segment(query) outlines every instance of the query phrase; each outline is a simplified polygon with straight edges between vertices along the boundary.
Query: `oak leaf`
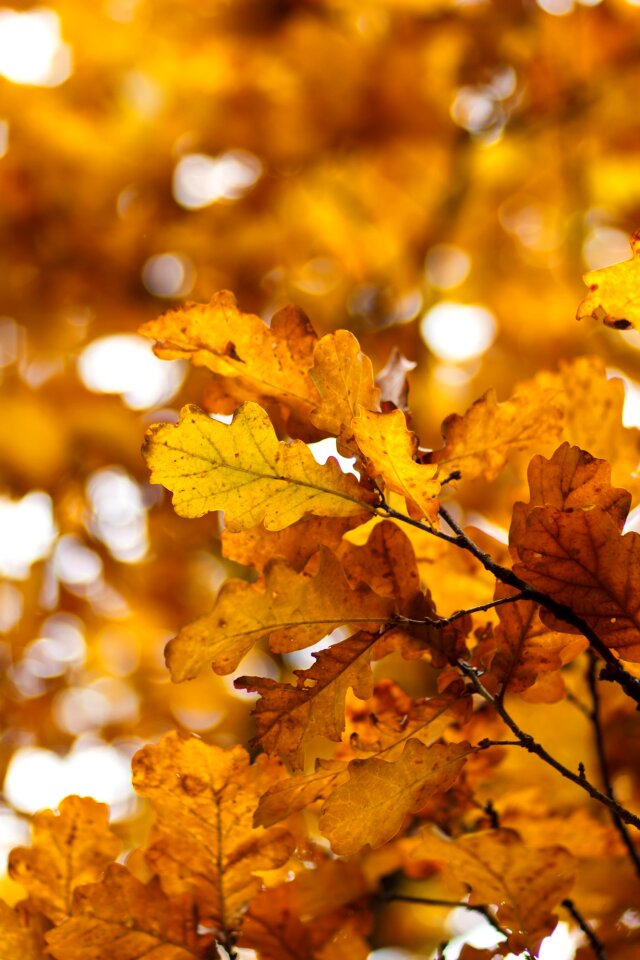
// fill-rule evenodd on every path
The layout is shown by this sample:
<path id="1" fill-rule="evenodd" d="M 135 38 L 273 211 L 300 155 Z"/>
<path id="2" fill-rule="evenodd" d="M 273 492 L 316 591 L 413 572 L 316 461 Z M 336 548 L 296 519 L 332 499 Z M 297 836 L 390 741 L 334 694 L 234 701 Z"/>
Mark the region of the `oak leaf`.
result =
<path id="1" fill-rule="evenodd" d="M 242 580 L 227 580 L 219 593 L 211 613 L 188 625 L 167 645 L 166 658 L 173 680 L 180 681 L 196 676 L 202 665 L 210 661 L 215 672 L 222 674 L 232 672 L 255 643 L 264 638 L 269 638 L 271 647 L 275 652 L 287 652 L 311 645 L 340 625 L 356 623 L 363 629 L 375 630 L 393 615 L 395 601 L 377 595 L 362 584 L 356 590 L 350 587 L 340 564 L 330 552 L 322 549 L 317 572 L 313 576 L 292 570 L 284 560 L 275 559 L 267 565 L 263 582 L 249 584 Z"/>
<path id="2" fill-rule="evenodd" d="M 585 620 L 607 646 L 617 651 L 623 659 L 640 662 L 640 534 L 633 532 L 621 535 L 618 524 L 601 506 L 564 512 L 548 506 L 534 508 L 528 516 L 526 530 L 516 545 L 520 561 L 514 565 L 514 573 L 559 603 L 564 604 Z M 562 623 L 558 621 L 554 626 L 562 630 Z"/>
<path id="3" fill-rule="evenodd" d="M 373 509 L 375 495 L 362 486 L 352 474 L 344 475 L 333 457 L 323 465 L 317 463 L 308 447 L 301 441 L 279 442 L 267 413 L 254 402 L 246 402 L 239 408 L 230 424 L 224 424 L 210 417 L 196 406 L 188 405 L 181 410 L 179 424 L 155 424 L 147 431 L 143 452 L 151 472 L 151 482 L 160 483 L 173 492 L 173 506 L 180 516 L 194 518 L 217 509 L 225 511 L 225 523 L 232 529 L 247 529 L 262 521 L 268 530 L 281 530 L 307 514 L 341 517 L 361 515 Z"/>
<path id="4" fill-rule="evenodd" d="M 212 934 L 201 935 L 198 931 L 199 919 L 193 895 L 188 893 L 171 896 L 165 894 L 157 877 L 145 885 L 120 864 L 110 864 L 102 882 L 82 887 L 75 891 L 72 917 L 46 935 L 49 953 L 58 960 L 137 960 L 141 957 L 155 955 L 163 960 L 207 960 L 219 956 Z"/>
<path id="5" fill-rule="evenodd" d="M 0 900 L 0 960 L 41 960 L 44 956 L 44 942 L 41 932 L 30 920 L 29 914 L 22 914 L 16 909 L 10 907 L 5 902 Z"/>
<path id="6" fill-rule="evenodd" d="M 336 518 L 308 515 L 290 526 L 278 531 L 267 530 L 261 525 L 246 530 L 234 531 L 225 528 L 221 535 L 222 552 L 224 556 L 238 563 L 253 567 L 262 573 L 269 560 L 275 557 L 286 559 L 290 566 L 299 571 L 303 569 L 321 545 L 336 553 L 345 533 L 361 522 L 359 517 Z"/>
<path id="7" fill-rule="evenodd" d="M 306 808 L 317 799 L 326 798 L 334 787 L 347 779 L 347 764 L 343 761 L 318 760 L 315 771 L 307 774 L 299 774 L 276 782 L 262 795 L 254 817 L 254 825 L 268 827 Z"/>
<path id="8" fill-rule="evenodd" d="M 386 489 L 400 494 L 406 498 L 408 508 L 414 518 L 427 518 L 431 523 L 437 519 L 439 506 L 438 497 L 441 485 L 435 478 L 437 471 L 436 467 L 416 463 L 414 459 L 418 445 L 418 440 L 415 434 L 408 430 L 404 413 L 400 409 L 386 413 L 376 413 L 360 408 L 359 414 L 352 422 L 356 442 L 367 463 L 367 470 L 372 478 L 382 477 Z"/>
<path id="9" fill-rule="evenodd" d="M 236 687 L 259 693 L 260 697 L 253 712 L 257 733 L 253 744 L 260 745 L 268 754 L 278 754 L 288 760 L 294 769 L 301 769 L 304 764 L 304 748 L 313 737 L 320 736 L 339 742 L 345 726 L 344 708 L 347 692 L 351 688 L 359 699 L 366 699 L 374 691 L 371 663 L 379 639 L 376 635 L 360 632 L 353 637 L 313 654 L 316 662 L 308 670 L 296 670 L 297 685 L 284 684 L 268 678 L 242 677 L 235 681 Z"/>
<path id="10" fill-rule="evenodd" d="M 203 366 L 213 372 L 220 384 L 220 401 L 216 406 L 217 412 L 229 413 L 243 400 L 275 400 L 293 410 L 297 416 L 307 418 L 318 402 L 318 394 L 309 376 L 317 337 L 309 320 L 299 308 L 290 306 L 276 313 L 268 327 L 259 316 L 238 311 L 236 297 L 230 291 L 222 291 L 215 294 L 209 304 L 187 304 L 141 326 L 139 333 L 157 341 L 154 352 L 163 359 L 189 359 L 197 366 Z"/>
<path id="11" fill-rule="evenodd" d="M 605 325 L 621 330 L 626 330 L 640 325 L 640 231 L 636 231 L 629 239 L 633 258 L 585 273 L 583 280 L 590 292 L 579 304 L 576 315 L 578 320 L 588 317 L 598 320 L 602 320 Z"/>
<path id="12" fill-rule="evenodd" d="M 488 481 L 495 479 L 513 452 L 549 443 L 559 435 L 562 423 L 562 412 L 553 401 L 553 391 L 522 387 L 511 399 L 499 403 L 494 390 L 490 389 L 470 407 L 464 415 L 452 414 L 442 422 L 442 435 L 445 442 L 442 448 L 431 453 L 428 458 L 429 462 L 438 465 L 440 474 L 443 478 L 453 473 L 460 473 L 464 481 L 483 476 Z"/>
<path id="13" fill-rule="evenodd" d="M 261 888 L 261 881 L 254 873 L 278 867 L 287 860 L 293 849 L 294 839 L 281 828 L 265 829 L 252 823 L 260 796 L 284 775 L 281 763 L 262 756 L 251 766 L 247 753 L 239 746 L 226 750 L 192 737 L 185 739 L 171 732 L 158 743 L 146 746 L 135 755 L 132 762 L 134 789 L 150 801 L 156 816 L 156 826 L 147 857 L 167 883 L 173 875 L 179 890 L 181 881 L 191 881 L 198 891 L 201 912 L 219 928 L 225 940 L 237 926 L 243 910 Z"/>
<path id="14" fill-rule="evenodd" d="M 373 848 L 382 845 L 399 831 L 407 815 L 419 811 L 433 794 L 449 789 L 455 782 L 471 749 L 468 743 L 426 746 L 417 739 L 409 739 L 400 758 L 391 762 L 374 758 L 352 761 L 348 767 L 349 779 L 334 790 L 322 807 L 318 829 L 328 838 L 335 854 L 346 856 L 354 854 L 368 844 Z"/>
<path id="15" fill-rule="evenodd" d="M 540 942 L 556 927 L 557 919 L 552 911 L 571 890 L 575 874 L 575 860 L 565 848 L 556 845 L 533 850 L 515 831 L 500 829 L 471 834 L 456 840 L 446 840 L 432 833 L 424 833 L 413 852 L 413 857 L 443 862 L 444 880 L 469 890 L 469 904 L 493 904 L 498 906 L 497 918 L 500 924 L 510 935 L 505 946 L 515 953 L 527 950 L 535 957 Z"/>
<path id="16" fill-rule="evenodd" d="M 519 502 L 514 505 L 509 537 L 511 547 L 513 552 L 526 528 L 526 517 L 534 507 L 548 505 L 560 510 L 569 510 L 597 506 L 608 512 L 621 531 L 631 505 L 631 494 L 621 488 L 614 488 L 611 484 L 611 468 L 607 461 L 595 458 L 589 453 L 565 441 L 554 453 L 549 460 L 539 454 L 532 458 L 528 468 L 528 480 L 530 492 L 529 504 Z"/>
<path id="17" fill-rule="evenodd" d="M 420 588 L 419 572 L 413 547 L 410 538 L 395 522 L 384 520 L 374 526 L 365 544 L 359 546 L 352 544 L 346 540 L 341 543 L 336 552 L 347 576 L 352 584 L 364 583 L 378 594 L 395 598 L 401 610 L 406 603 L 416 596 Z"/>
<path id="18" fill-rule="evenodd" d="M 70 914 L 74 890 L 78 886 L 96 881 L 106 866 L 117 857 L 121 844 L 118 838 L 109 828 L 109 807 L 105 804 L 99 803 L 88 797 L 69 796 L 62 801 L 57 814 L 49 810 L 40 811 L 32 819 L 33 843 L 31 847 L 16 847 L 9 856 L 9 875 L 25 887 L 33 904 L 54 923 L 58 923 Z"/>
<path id="19" fill-rule="evenodd" d="M 325 336 L 317 343 L 314 353 L 314 363 L 310 375 L 320 395 L 320 404 L 310 417 L 316 427 L 338 438 L 338 449 L 345 455 L 352 455 L 354 443 L 352 423 L 360 405 L 367 410 L 379 410 L 379 391 L 375 384 L 372 365 L 369 358 L 361 353 L 358 341 L 350 331 L 339 330 Z"/>

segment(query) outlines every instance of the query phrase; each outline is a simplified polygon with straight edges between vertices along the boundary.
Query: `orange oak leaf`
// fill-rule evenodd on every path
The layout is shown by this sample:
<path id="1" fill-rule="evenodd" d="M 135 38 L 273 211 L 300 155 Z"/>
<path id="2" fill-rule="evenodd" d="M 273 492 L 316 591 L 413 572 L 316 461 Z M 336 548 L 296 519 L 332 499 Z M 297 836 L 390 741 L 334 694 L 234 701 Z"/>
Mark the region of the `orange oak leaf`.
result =
<path id="1" fill-rule="evenodd" d="M 518 502 L 514 505 L 509 537 L 512 552 L 517 551 L 517 545 L 526 528 L 526 517 L 534 507 L 548 505 L 560 510 L 567 510 L 597 506 L 609 513 L 620 530 L 622 530 L 631 505 L 631 494 L 621 488 L 614 488 L 611 484 L 611 468 L 607 461 L 595 458 L 589 453 L 564 441 L 549 460 L 539 454 L 532 458 L 528 468 L 528 480 L 530 492 L 529 503 Z"/>
<path id="2" fill-rule="evenodd" d="M 487 480 L 494 480 L 513 452 L 537 445 L 543 445 L 553 441 L 561 430 L 562 412 L 553 402 L 553 391 L 522 387 L 510 400 L 499 403 L 494 390 L 490 389 L 470 407 L 464 415 L 452 414 L 442 422 L 442 435 L 445 442 L 442 448 L 431 453 L 428 458 L 429 463 L 438 464 L 440 476 L 444 477 L 458 471 L 466 481 L 482 476 Z"/>
<path id="3" fill-rule="evenodd" d="M 280 866 L 291 854 L 295 842 L 289 833 L 279 827 L 267 829 L 252 824 L 260 796 L 285 774 L 281 764 L 263 755 L 251 766 L 246 752 L 238 746 L 225 750 L 192 737 L 185 739 L 171 732 L 158 743 L 146 746 L 135 755 L 132 762 L 134 789 L 150 801 L 156 816 L 156 828 L 146 857 L 166 882 L 173 876 L 179 890 L 184 880 L 197 888 L 201 912 L 218 927 L 225 941 L 238 924 L 241 913 L 261 888 L 261 881 L 254 873 Z"/>
<path id="4" fill-rule="evenodd" d="M 175 682 L 195 677 L 205 663 L 211 662 L 214 671 L 220 674 L 232 672 L 255 643 L 262 638 L 269 638 L 271 647 L 276 652 L 287 652 L 311 645 L 339 626 L 350 623 L 359 624 L 363 630 L 375 630 L 394 614 L 394 600 L 376 595 L 363 584 L 353 590 L 349 585 L 341 565 L 330 552 L 322 549 L 318 569 L 314 576 L 292 570 L 285 561 L 277 559 L 267 564 L 264 581 L 250 584 L 242 580 L 228 580 L 221 589 L 211 613 L 187 626 L 167 645 L 166 654 L 167 664 Z"/>
<path id="5" fill-rule="evenodd" d="M 409 739 L 400 758 L 394 762 L 374 758 L 351 761 L 348 768 L 349 779 L 334 790 L 322 807 L 319 824 L 320 831 L 330 841 L 333 851 L 339 855 L 348 856 L 356 853 L 368 844 L 373 848 L 382 845 L 399 831 L 407 815 L 419 811 L 433 794 L 449 789 L 456 781 L 471 749 L 468 743 L 426 746 L 417 739 Z"/>
<path id="6" fill-rule="evenodd" d="M 0 900 L 0 960 L 42 960 L 45 955 L 45 946 L 42 934 L 35 924 L 31 923 L 29 916 L 9 906 L 5 902 Z"/>
<path id="7" fill-rule="evenodd" d="M 268 827 L 307 807 L 317 799 L 327 797 L 333 788 L 347 778 L 347 764 L 343 761 L 332 761 L 318 760 L 315 771 L 308 774 L 300 774 L 279 781 L 268 788 L 261 798 L 254 817 L 254 825 Z"/>
<path id="8" fill-rule="evenodd" d="M 263 525 L 240 531 L 232 531 L 227 528 L 223 530 L 221 538 L 222 552 L 224 556 L 238 563 L 253 567 L 262 573 L 269 560 L 275 557 L 282 557 L 296 570 L 301 571 L 320 546 L 325 546 L 335 553 L 345 533 L 360 523 L 360 517 L 334 518 L 308 515 L 287 528 L 277 531 L 266 530 Z"/>
<path id="9" fill-rule="evenodd" d="M 160 483 L 173 492 L 173 506 L 180 516 L 194 518 L 216 509 L 224 510 L 226 524 L 232 529 L 247 529 L 262 521 L 267 529 L 281 530 L 307 514 L 342 517 L 360 515 L 373 510 L 375 496 L 352 475 L 342 473 L 335 458 L 330 458 L 324 466 L 317 463 L 308 447 L 301 441 L 279 442 L 267 413 L 254 402 L 246 402 L 239 408 L 230 424 L 224 424 L 210 417 L 196 406 L 188 405 L 181 410 L 179 424 L 155 424 L 147 431 L 143 451 L 154 483 Z"/>
<path id="10" fill-rule="evenodd" d="M 416 463 L 414 459 L 418 444 L 417 436 L 407 429 L 405 414 L 400 409 L 386 413 L 376 413 L 360 408 L 359 414 L 352 422 L 356 442 L 362 454 L 367 459 L 367 470 L 372 478 L 382 477 L 386 489 L 396 492 L 406 498 L 408 509 L 415 518 L 426 518 L 433 523 L 436 519 L 439 507 L 438 496 L 440 492 L 440 483 L 434 479 L 437 472 L 435 467 Z"/>
<path id="11" fill-rule="evenodd" d="M 344 540 L 336 552 L 347 576 L 352 584 L 363 583 L 380 595 L 394 597 L 400 607 L 414 597 L 420 588 L 419 573 L 414 551 L 410 538 L 398 525 L 390 521 L 385 520 L 375 525 L 366 543 L 359 547 Z"/>
<path id="12" fill-rule="evenodd" d="M 360 351 L 360 345 L 353 334 L 346 330 L 339 330 L 325 336 L 317 343 L 314 353 L 314 365 L 310 373 L 321 399 L 318 407 L 310 417 L 316 427 L 338 438 L 338 448 L 342 454 L 352 455 L 354 444 L 352 421 L 357 414 L 359 405 L 368 410 L 379 410 L 379 391 L 375 384 L 371 360 Z"/>
<path id="13" fill-rule="evenodd" d="M 607 646 L 618 651 L 623 659 L 640 662 L 640 534 L 632 532 L 622 536 L 616 522 L 607 511 L 599 507 L 562 512 L 550 506 L 534 508 L 528 516 L 526 530 L 517 543 L 520 561 L 513 566 L 516 574 L 556 601 L 566 605 L 587 622 Z M 554 628 L 562 630 L 562 623 L 554 621 Z"/>
<path id="14" fill-rule="evenodd" d="M 540 620 L 538 604 L 528 600 L 518 600 L 495 608 L 500 623 L 493 632 L 490 642 L 491 651 L 487 668 L 490 676 L 497 682 L 499 692 L 523 693 L 539 681 L 542 675 L 556 673 L 589 645 L 584 636 L 572 637 L 552 630 Z M 556 686 L 547 686 L 543 695 L 546 703 L 562 698 L 565 686 L 561 683 Z M 497 583 L 494 599 L 498 599 L 515 594 L 515 589 L 504 584 Z M 473 651 L 476 656 L 483 645 L 482 643 Z"/>
<path id="15" fill-rule="evenodd" d="M 217 405 L 218 412 L 232 412 L 241 400 L 275 400 L 290 408 L 299 416 L 307 418 L 318 402 L 318 394 L 309 376 L 317 337 L 309 320 L 300 308 L 289 306 L 276 313 L 268 327 L 259 316 L 238 311 L 236 297 L 228 290 L 215 294 L 209 304 L 187 304 L 141 326 L 140 334 L 156 340 L 155 353 L 163 359 L 189 358 L 195 365 L 207 367 L 221 382 L 220 398 L 230 397 L 231 402 Z"/>
<path id="16" fill-rule="evenodd" d="M 97 880 L 108 863 L 117 858 L 121 845 L 120 839 L 109 829 L 109 807 L 88 797 L 69 796 L 61 802 L 58 813 L 46 809 L 38 813 L 32 818 L 33 845 L 29 847 L 16 847 L 9 856 L 9 875 L 25 887 L 33 905 L 56 924 L 70 914 L 74 888 Z"/>
<path id="17" fill-rule="evenodd" d="M 578 320 L 588 317 L 598 320 L 602 320 L 605 325 L 621 330 L 640 326 L 640 231 L 636 231 L 629 239 L 633 258 L 584 274 L 583 279 L 590 292 L 579 304 L 576 315 Z"/>
<path id="18" fill-rule="evenodd" d="M 515 831 L 500 829 L 484 831 L 449 841 L 426 831 L 412 852 L 412 857 L 442 862 L 445 881 L 469 891 L 469 904 L 493 904 L 498 906 L 497 918 L 500 924 L 510 935 L 505 946 L 516 954 L 528 950 L 534 957 L 542 939 L 555 929 L 557 921 L 553 911 L 572 889 L 575 873 L 575 860 L 565 848 L 556 845 L 533 850 Z"/>
<path id="19" fill-rule="evenodd" d="M 153 878 L 149 884 L 142 883 L 120 864 L 110 864 L 102 882 L 82 887 L 75 891 L 72 917 L 46 935 L 49 953 L 57 960 L 134 960 L 144 956 L 156 956 L 166 960 L 206 960 L 219 956 L 211 934 L 198 933 L 199 919 L 193 895 L 187 892 L 170 897 L 163 892 L 159 878 Z"/>
<path id="20" fill-rule="evenodd" d="M 297 682 L 296 686 L 261 677 L 242 677 L 235 681 L 236 687 L 259 693 L 260 697 L 253 712 L 257 733 L 253 744 L 260 745 L 267 753 L 282 755 L 295 770 L 304 767 L 304 748 L 313 737 L 320 736 L 339 742 L 345 726 L 345 698 L 350 687 L 361 700 L 371 696 L 373 689 L 371 663 L 379 638 L 371 634 L 361 632 L 314 655 L 316 662 L 308 670 L 296 670 Z"/>

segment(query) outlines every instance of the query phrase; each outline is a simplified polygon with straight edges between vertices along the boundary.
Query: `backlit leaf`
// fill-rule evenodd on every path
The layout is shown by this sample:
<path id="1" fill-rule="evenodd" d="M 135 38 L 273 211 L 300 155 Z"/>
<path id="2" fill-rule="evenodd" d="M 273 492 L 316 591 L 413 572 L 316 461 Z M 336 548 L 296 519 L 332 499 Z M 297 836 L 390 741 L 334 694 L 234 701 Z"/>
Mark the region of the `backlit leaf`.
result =
<path id="1" fill-rule="evenodd" d="M 75 892 L 72 918 L 47 934 L 48 951 L 57 960 L 135 960 L 141 957 L 157 957 L 163 960 L 207 960 L 218 956 L 211 934 L 201 935 L 198 931 L 198 918 L 193 895 L 185 893 L 169 897 L 164 893 L 158 878 L 145 885 L 131 875 L 126 868 L 118 864 L 110 864 L 102 882 L 80 888 Z"/>
<path id="2" fill-rule="evenodd" d="M 117 857 L 121 844 L 120 840 L 109 828 L 109 809 L 106 804 L 98 803 L 89 797 L 69 796 L 61 802 L 58 813 L 46 810 L 37 813 L 32 820 L 33 842 L 31 847 L 17 847 L 10 853 L 9 870 L 11 877 L 25 887 L 33 904 L 53 922 L 58 923 L 70 914 L 74 889 L 79 886 L 98 880 L 106 865 Z"/>
<path id="3" fill-rule="evenodd" d="M 608 326 L 622 330 L 640 326 L 640 231 L 636 231 L 630 239 L 632 258 L 585 274 L 583 279 L 590 292 L 581 302 L 577 311 L 577 320 L 589 317 L 602 321 Z"/>
<path id="4" fill-rule="evenodd" d="M 335 853 L 344 856 L 352 855 L 368 844 L 374 848 L 383 844 L 399 831 L 407 815 L 417 812 L 434 793 L 449 789 L 455 782 L 463 767 L 470 750 L 469 743 L 426 746 L 418 740 L 409 738 L 400 759 L 391 762 L 375 758 L 353 761 L 348 765 L 349 779 L 335 790 L 324 804 L 321 813 L 319 827 L 324 836 L 328 838 Z"/>
<path id="5" fill-rule="evenodd" d="M 35 925 L 29 923 L 29 917 L 20 913 L 0 900 L 0 960 L 41 960 L 44 956 L 44 943 L 42 935 Z"/>
<path id="6" fill-rule="evenodd" d="M 232 672 L 252 646 L 262 638 L 269 638 L 271 647 L 275 652 L 287 652 L 311 645 L 340 625 L 354 623 L 365 629 L 376 629 L 394 614 L 393 599 L 380 597 L 363 585 L 355 589 L 350 587 L 340 564 L 329 551 L 322 550 L 318 571 L 313 576 L 292 570 L 285 561 L 277 559 L 268 564 L 263 582 L 250 584 L 242 580 L 228 580 L 221 589 L 211 613 L 185 627 L 167 646 L 166 657 L 173 679 L 178 681 L 194 677 L 204 664 L 210 662 L 215 672 L 223 674 Z"/>
<path id="7" fill-rule="evenodd" d="M 211 418 L 195 406 L 184 406 L 178 424 L 155 424 L 147 433 L 143 452 L 151 471 L 151 482 L 160 483 L 173 492 L 173 505 L 180 516 L 197 517 L 214 510 L 224 510 L 226 524 L 232 529 L 247 529 L 262 521 L 268 530 L 281 530 L 307 514 L 341 517 L 354 516 L 371 510 L 376 498 L 352 476 L 343 474 L 334 458 L 319 466 L 303 441 L 278 442 L 272 425 L 265 411 L 255 403 L 247 402 L 239 408 L 231 424 L 224 424 Z"/>
<path id="8" fill-rule="evenodd" d="M 440 491 L 440 483 L 434 479 L 437 469 L 431 466 L 418 464 L 413 459 L 417 449 L 418 439 L 407 427 L 405 414 L 398 409 L 388 413 L 376 413 L 361 408 L 359 415 L 353 422 L 354 435 L 359 449 L 368 462 L 367 469 L 373 478 L 382 477 L 386 488 L 406 497 L 408 506 L 414 516 L 434 521 L 437 516 L 439 505 L 437 498 Z"/>

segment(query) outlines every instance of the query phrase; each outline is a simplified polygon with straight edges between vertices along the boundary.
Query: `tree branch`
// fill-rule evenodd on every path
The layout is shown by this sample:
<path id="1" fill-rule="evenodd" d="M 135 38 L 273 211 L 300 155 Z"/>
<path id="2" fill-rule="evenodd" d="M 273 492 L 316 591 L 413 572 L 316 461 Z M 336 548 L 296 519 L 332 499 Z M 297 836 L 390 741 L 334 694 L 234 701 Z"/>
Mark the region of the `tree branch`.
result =
<path id="1" fill-rule="evenodd" d="M 567 911 L 585 935 L 589 942 L 593 950 L 597 960 L 608 960 L 605 948 L 605 946 L 578 910 L 572 900 L 567 898 L 562 901 L 562 905 Z"/>
<path id="2" fill-rule="evenodd" d="M 501 605 L 515 602 L 522 599 L 527 599 L 528 595 L 525 590 L 520 593 L 490 601 L 486 603 L 462 610 L 457 611 L 448 617 L 440 618 L 428 618 L 416 619 L 400 616 L 397 618 L 401 622 L 432 626 L 438 628 L 442 628 L 463 617 L 469 614 L 486 611 L 494 607 Z"/>
<path id="3" fill-rule="evenodd" d="M 602 781 L 606 794 L 615 801 L 614 787 L 612 783 L 605 749 L 601 719 L 600 706 L 600 698 L 597 685 L 597 666 L 594 654 L 589 650 L 589 665 L 587 673 L 587 679 L 592 701 L 592 709 L 589 715 L 593 727 L 597 754 Z M 629 832 L 617 812 L 611 811 L 612 820 L 629 854 L 637 875 L 640 877 L 640 856 L 634 845 Z"/>
<path id="4" fill-rule="evenodd" d="M 583 769 L 577 774 L 572 771 L 557 760 L 540 744 L 530 735 L 521 730 L 516 722 L 507 711 L 502 702 L 496 698 L 484 687 L 476 670 L 470 664 L 458 660 L 458 665 L 461 670 L 472 682 L 476 690 L 497 712 L 517 738 L 517 745 L 536 755 L 550 766 L 557 770 L 563 777 L 574 783 L 586 792 L 593 798 L 617 814 L 623 822 L 640 829 L 640 818 L 619 804 L 616 800 L 600 791 L 587 780 Z"/>

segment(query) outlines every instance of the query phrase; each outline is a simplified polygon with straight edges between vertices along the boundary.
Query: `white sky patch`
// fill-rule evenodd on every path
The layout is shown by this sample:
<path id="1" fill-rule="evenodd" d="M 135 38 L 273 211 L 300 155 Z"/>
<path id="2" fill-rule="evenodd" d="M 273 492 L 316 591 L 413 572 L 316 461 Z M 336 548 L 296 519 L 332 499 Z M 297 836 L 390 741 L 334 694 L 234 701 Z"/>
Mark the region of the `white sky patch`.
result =
<path id="1" fill-rule="evenodd" d="M 13 83 L 40 86 L 58 86 L 71 76 L 73 64 L 71 48 L 62 41 L 59 16 L 52 10 L 41 6 L 25 12 L 20 12 L 0 7 L 0 74 Z"/>
<path id="2" fill-rule="evenodd" d="M 492 344 L 497 332 L 497 325 L 494 315 L 484 306 L 473 304 L 464 304 L 451 301 L 442 301 L 429 310 L 420 321 L 420 332 L 423 340 L 433 353 L 441 360 L 448 362 L 464 362 L 483 354 Z"/>
<path id="3" fill-rule="evenodd" d="M 307 444 L 316 462 L 322 465 L 326 463 L 329 457 L 334 457 L 337 461 L 343 473 L 350 473 L 358 477 L 360 476 L 354 468 L 355 458 L 346 458 L 340 455 L 337 451 L 336 442 L 335 438 L 327 438 L 313 443 Z"/>
<path id="4" fill-rule="evenodd" d="M 128 407 L 138 410 L 151 408 L 169 401 L 179 389 L 186 374 L 186 365 L 184 361 L 166 361 L 158 359 L 153 353 L 150 342 L 135 334 L 117 334 L 96 339 L 83 350 L 79 359 L 79 375 L 85 386 L 94 392 L 120 394 Z"/>
<path id="5" fill-rule="evenodd" d="M 245 700 L 254 700 L 258 698 L 258 693 L 249 693 L 245 690 L 235 688 L 234 683 L 235 679 L 244 676 L 256 676 L 262 678 L 278 679 L 279 670 L 275 662 L 266 652 L 254 648 L 244 658 L 234 672 L 220 678 L 227 690 L 232 696 Z"/>
<path id="6" fill-rule="evenodd" d="M 28 578 L 32 563 L 47 557 L 51 551 L 57 534 L 53 513 L 53 504 L 48 494 L 41 491 L 34 491 L 24 496 L 21 500 L 13 501 L 6 497 L 0 497 L 0 530 L 3 534 L 0 538 L 0 575 L 19 580 Z"/>
<path id="7" fill-rule="evenodd" d="M 121 562 L 137 562 L 145 556 L 148 546 L 146 510 L 138 484 L 120 467 L 110 467 L 95 472 L 88 481 L 87 494 L 92 510 L 92 514 L 89 525 L 91 532 L 106 545 L 114 557 Z"/>
<path id="8" fill-rule="evenodd" d="M 255 184 L 262 175 L 263 167 L 258 157 L 247 151 L 237 149 L 215 156 L 197 153 L 186 155 L 180 159 L 175 168 L 173 178 L 173 195 L 177 203 L 189 210 L 201 209 L 217 202 L 238 200 Z"/>
<path id="9" fill-rule="evenodd" d="M 136 799 L 131 784 L 130 758 L 112 746 L 102 742 L 93 742 L 89 744 L 79 743 L 65 758 L 40 747 L 22 747 L 15 752 L 10 762 L 4 782 L 4 792 L 7 799 L 17 811 L 31 814 L 43 808 L 55 808 L 66 795 L 88 796 L 112 806 L 113 820 L 124 819 L 131 814 Z"/>
<path id="10" fill-rule="evenodd" d="M 640 383 L 632 379 L 619 369 L 607 367 L 606 374 L 608 379 L 618 378 L 623 381 L 625 389 L 625 399 L 623 409 L 622 423 L 626 427 L 640 427 Z"/>

